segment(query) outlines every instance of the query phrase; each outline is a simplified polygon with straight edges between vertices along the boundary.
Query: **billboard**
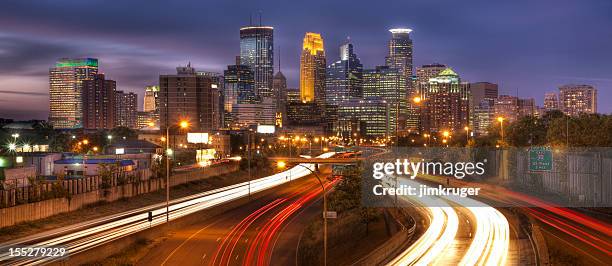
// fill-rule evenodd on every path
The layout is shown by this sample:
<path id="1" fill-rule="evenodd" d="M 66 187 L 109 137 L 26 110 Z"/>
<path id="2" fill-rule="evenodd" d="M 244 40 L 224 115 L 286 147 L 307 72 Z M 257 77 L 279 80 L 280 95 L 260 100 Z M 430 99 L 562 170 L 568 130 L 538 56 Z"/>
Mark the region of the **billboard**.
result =
<path id="1" fill-rule="evenodd" d="M 257 127 L 257 131 L 258 133 L 269 134 L 274 134 L 275 132 L 275 126 L 273 125 L 258 125 Z"/>
<path id="2" fill-rule="evenodd" d="M 193 143 L 197 144 L 201 143 L 208 144 L 209 142 L 209 134 L 207 133 L 188 133 L 187 136 L 187 142 L 189 143 Z"/>
<path id="3" fill-rule="evenodd" d="M 202 150 L 197 150 L 196 155 L 196 162 L 201 163 L 199 162 L 204 162 L 209 161 L 215 159 L 215 153 L 216 153 L 215 149 L 200 149 Z"/>

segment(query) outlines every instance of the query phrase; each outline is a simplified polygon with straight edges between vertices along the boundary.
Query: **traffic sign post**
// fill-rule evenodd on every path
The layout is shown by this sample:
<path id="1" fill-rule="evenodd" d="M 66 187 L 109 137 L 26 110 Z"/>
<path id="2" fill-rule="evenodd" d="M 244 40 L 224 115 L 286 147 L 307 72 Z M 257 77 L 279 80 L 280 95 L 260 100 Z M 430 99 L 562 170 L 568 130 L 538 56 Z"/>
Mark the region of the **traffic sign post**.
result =
<path id="1" fill-rule="evenodd" d="M 552 151 L 550 147 L 531 147 L 529 150 L 529 171 L 551 171 L 553 167 L 553 155 Z"/>

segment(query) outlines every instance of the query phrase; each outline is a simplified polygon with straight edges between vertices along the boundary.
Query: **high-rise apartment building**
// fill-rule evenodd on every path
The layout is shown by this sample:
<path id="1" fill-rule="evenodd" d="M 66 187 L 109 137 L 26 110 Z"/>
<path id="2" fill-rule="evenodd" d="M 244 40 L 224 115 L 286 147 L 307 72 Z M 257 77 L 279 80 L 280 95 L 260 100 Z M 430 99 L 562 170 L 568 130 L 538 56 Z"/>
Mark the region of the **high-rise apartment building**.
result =
<path id="1" fill-rule="evenodd" d="M 597 90 L 593 86 L 589 85 L 580 85 L 570 84 L 559 87 L 559 102 L 561 110 L 567 115 L 574 116 L 578 115 L 581 113 L 597 113 Z"/>
<path id="2" fill-rule="evenodd" d="M 306 103 L 315 102 L 323 111 L 325 104 L 325 87 L 326 63 L 323 39 L 319 33 L 306 32 L 303 42 L 303 48 L 300 60 L 300 97 L 302 102 Z"/>
<path id="3" fill-rule="evenodd" d="M 158 100 L 159 94 L 159 86 L 147 86 L 145 87 L 144 100 L 143 111 L 146 112 L 157 112 L 158 110 L 159 98 Z"/>
<path id="4" fill-rule="evenodd" d="M 243 65 L 249 66 L 253 72 L 254 78 L 254 87 L 256 94 L 264 98 L 267 97 L 273 97 L 272 85 L 273 73 L 274 69 L 273 64 L 273 52 L 274 48 L 273 27 L 265 26 L 248 26 L 240 28 L 240 64 Z"/>
<path id="5" fill-rule="evenodd" d="M 137 94 L 132 92 L 116 91 L 115 96 L 115 127 L 127 127 L 133 129 L 137 128 L 138 113 L 137 106 Z"/>
<path id="6" fill-rule="evenodd" d="M 390 134 L 395 136 L 398 128 L 399 118 L 406 114 L 406 101 L 407 99 L 405 87 L 405 76 L 398 69 L 385 66 L 378 66 L 374 69 L 363 70 L 363 97 L 365 98 L 370 97 L 379 98 L 385 101 L 390 107 L 389 115 L 390 123 Z"/>
<path id="7" fill-rule="evenodd" d="M 559 110 L 559 102 L 557 96 L 557 94 L 553 92 L 548 92 L 550 93 L 545 93 L 544 98 L 544 107 L 545 111 Z"/>
<path id="8" fill-rule="evenodd" d="M 116 84 L 115 80 L 106 80 L 104 74 L 96 74 L 90 79 L 83 80 L 82 87 L 83 128 L 87 129 L 112 129 L 115 125 L 115 110 L 116 106 L 115 102 Z"/>
<path id="9" fill-rule="evenodd" d="M 337 106 L 342 102 L 363 97 L 363 67 L 358 57 L 353 51 L 353 46 L 347 39 L 347 42 L 340 46 L 340 60 L 334 62 L 327 67 L 326 84 L 326 104 L 329 105 Z"/>
<path id="10" fill-rule="evenodd" d="M 65 58 L 59 60 L 54 67 L 49 70 L 50 90 L 50 106 L 49 121 L 56 128 L 64 129 L 79 128 L 83 126 L 82 89 L 82 84 L 83 80 L 92 79 L 98 72 L 98 60 L 94 58 L 89 58 L 69 59 Z"/>
<path id="11" fill-rule="evenodd" d="M 159 83 L 160 87 L 159 97 L 160 99 L 160 127 L 164 130 L 169 126 L 173 128 L 182 121 L 187 121 L 189 124 L 189 132 L 210 132 L 219 128 L 221 119 L 219 103 L 219 95 L 220 79 L 218 75 L 214 73 L 202 72 L 196 72 L 189 63 L 186 67 L 177 67 L 177 74 L 165 75 L 160 75 Z"/>
<path id="12" fill-rule="evenodd" d="M 469 125 L 469 104 L 470 94 L 468 89 L 469 85 L 461 82 L 459 75 L 450 68 L 447 68 L 439 73 L 436 77 L 430 78 L 422 93 L 424 98 L 421 103 L 423 106 L 423 112 L 422 123 L 423 131 L 433 133 L 447 131 L 462 131 L 464 127 Z"/>

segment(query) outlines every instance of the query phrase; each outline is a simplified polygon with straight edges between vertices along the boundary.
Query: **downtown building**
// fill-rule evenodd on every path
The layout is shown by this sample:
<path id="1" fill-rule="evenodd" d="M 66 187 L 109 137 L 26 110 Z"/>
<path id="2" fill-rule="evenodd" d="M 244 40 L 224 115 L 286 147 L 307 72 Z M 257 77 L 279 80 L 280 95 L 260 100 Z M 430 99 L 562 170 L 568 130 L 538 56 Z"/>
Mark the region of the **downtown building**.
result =
<path id="1" fill-rule="evenodd" d="M 50 104 L 49 121 L 56 129 L 70 129 L 83 127 L 83 105 L 82 93 L 84 80 L 93 79 L 98 72 L 98 60 L 94 58 L 85 58 L 73 59 L 63 58 L 58 61 L 55 66 L 49 70 L 50 91 Z"/>
<path id="2" fill-rule="evenodd" d="M 164 131 L 168 126 L 173 131 L 181 121 L 187 121 L 189 124 L 189 132 L 211 132 L 220 128 L 221 122 L 221 118 L 219 102 L 219 89 L 221 80 L 218 74 L 205 72 L 196 72 L 189 63 L 186 67 L 177 67 L 177 74 L 160 75 L 159 79 L 160 93 L 159 91 L 160 107 L 160 128 Z"/>
<path id="3" fill-rule="evenodd" d="M 137 94 L 132 92 L 116 91 L 115 96 L 115 127 L 126 127 L 132 129 L 137 129 L 138 121 Z"/>
<path id="4" fill-rule="evenodd" d="M 363 70 L 363 98 L 377 98 L 382 100 L 389 105 L 389 128 L 390 136 L 396 136 L 399 129 L 400 117 L 406 114 L 406 101 L 407 99 L 405 85 L 406 83 L 404 74 L 397 69 L 386 66 L 378 66 L 374 69 Z"/>
<path id="5" fill-rule="evenodd" d="M 274 125 L 281 129 L 286 122 L 287 118 L 287 114 L 286 107 L 288 99 L 287 80 L 283 73 L 280 70 L 280 61 L 279 64 L 279 71 L 274 75 L 272 85 L 273 90 L 275 93 L 276 103 L 275 120 Z"/>
<path id="6" fill-rule="evenodd" d="M 254 78 L 254 91 L 259 100 L 258 104 L 265 105 L 260 108 L 266 111 L 257 122 L 259 124 L 273 125 L 276 112 L 276 93 L 272 85 L 273 81 L 274 69 L 273 65 L 274 59 L 273 53 L 274 51 L 274 42 L 273 27 L 265 26 L 248 26 L 240 29 L 240 64 L 250 67 L 253 72 Z"/>
<path id="7" fill-rule="evenodd" d="M 106 80 L 104 74 L 94 74 L 91 79 L 82 80 L 82 90 L 83 128 L 88 129 L 111 129 L 115 127 L 116 95 L 116 82 L 113 80 Z"/>
<path id="8" fill-rule="evenodd" d="M 497 84 L 488 82 L 477 82 L 469 84 L 470 98 L 470 115 L 469 124 L 470 131 L 474 132 L 475 135 L 486 135 L 490 126 L 492 121 L 495 119 L 495 114 L 494 105 L 495 101 L 498 97 L 499 89 Z"/>
<path id="9" fill-rule="evenodd" d="M 338 119 L 338 107 L 341 103 L 357 99 L 363 98 L 363 67 L 358 57 L 353 51 L 353 46 L 347 39 L 346 43 L 340 46 L 340 60 L 333 63 L 328 66 L 326 72 L 326 112 L 325 121 L 329 130 L 333 128 Z"/>
<path id="10" fill-rule="evenodd" d="M 469 125 L 469 100 L 470 98 L 469 85 L 461 82 L 459 75 L 450 68 L 446 69 L 438 73 L 436 77 L 430 78 L 427 84 L 423 87 L 421 104 L 422 106 L 422 132 L 427 132 L 431 134 L 447 131 L 451 131 L 459 132 Z"/>
<path id="11" fill-rule="evenodd" d="M 148 128 L 150 129 L 155 128 L 159 128 L 159 86 L 155 85 L 150 86 L 145 86 L 144 90 L 143 105 L 143 110 L 137 114 L 137 126 L 135 126 L 139 129 Z"/>
<path id="12" fill-rule="evenodd" d="M 403 94 L 405 98 L 402 102 L 403 103 L 398 118 L 398 130 L 409 130 L 407 131 L 418 130 L 419 119 L 418 106 L 410 100 L 416 96 L 416 92 L 413 80 L 413 43 L 410 37 L 411 29 L 405 28 L 397 28 L 388 30 L 391 34 L 391 38 L 388 43 L 388 53 L 385 59 L 385 65 L 393 69 L 397 69 L 403 77 L 404 84 L 403 87 L 405 91 Z"/>
<path id="13" fill-rule="evenodd" d="M 251 110 L 254 108 L 241 108 L 238 106 L 244 104 L 255 105 L 259 103 L 260 101 L 255 92 L 255 86 L 254 73 L 249 66 L 241 64 L 241 59 L 237 56 L 235 65 L 228 65 L 227 70 L 224 71 L 223 104 L 224 115 L 223 128 L 232 128 L 242 123 L 237 120 L 239 110 L 243 112 Z M 257 119 L 254 119 L 253 123 L 257 124 Z M 242 114 L 246 116 L 250 114 Z"/>
<path id="14" fill-rule="evenodd" d="M 347 138 L 355 137 L 373 139 L 374 138 L 385 138 L 394 135 L 393 129 L 394 129 L 392 121 L 390 118 L 393 107 L 386 101 L 379 97 L 366 97 L 362 99 L 355 98 L 339 103 L 338 108 L 338 120 L 335 126 L 334 130 L 336 134 L 342 137 Z"/>
<path id="15" fill-rule="evenodd" d="M 306 32 L 303 42 L 303 47 L 300 59 L 300 98 L 303 103 L 316 103 L 321 110 L 324 110 L 325 102 L 325 90 L 326 68 L 326 62 L 323 39 L 319 33 Z"/>
<path id="16" fill-rule="evenodd" d="M 495 118 L 502 117 L 505 121 L 510 122 L 514 122 L 522 117 L 529 116 L 535 116 L 538 114 L 538 110 L 535 104 L 535 99 L 531 98 L 521 98 L 513 96 L 505 95 L 500 95 L 495 101 L 494 106 L 495 114 Z"/>
<path id="17" fill-rule="evenodd" d="M 580 85 L 570 84 L 559 87 L 559 106 L 562 112 L 570 116 L 576 116 L 582 113 L 591 114 L 597 113 L 597 90 L 593 86 L 589 85 Z"/>
<path id="18" fill-rule="evenodd" d="M 307 32 L 303 40 L 303 47 L 300 59 L 300 78 L 299 101 L 295 101 L 293 93 L 288 90 L 288 102 L 286 106 L 288 123 L 291 127 L 289 131 L 298 129 L 305 132 L 327 132 L 328 128 L 324 120 L 327 116 L 325 106 L 326 61 L 323 40 L 320 34 L 317 33 Z"/>

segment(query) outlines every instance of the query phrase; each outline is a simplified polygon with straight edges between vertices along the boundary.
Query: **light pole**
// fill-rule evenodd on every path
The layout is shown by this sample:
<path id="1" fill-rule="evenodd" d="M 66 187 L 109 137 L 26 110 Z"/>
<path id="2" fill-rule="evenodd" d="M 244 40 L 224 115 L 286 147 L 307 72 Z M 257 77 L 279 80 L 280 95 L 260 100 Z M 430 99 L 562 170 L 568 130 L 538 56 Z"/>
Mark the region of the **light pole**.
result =
<path id="1" fill-rule="evenodd" d="M 171 126 L 166 126 L 166 138 L 165 136 L 166 142 L 166 223 L 170 222 L 169 221 L 169 211 L 170 189 L 170 180 L 169 182 L 170 174 L 170 160 L 169 158 L 172 153 L 172 151 L 169 146 L 169 139 L 170 139 L 169 135 L 170 127 L 173 127 Z M 190 124 L 186 121 L 181 121 L 179 124 L 180 128 L 187 128 Z"/>
<path id="2" fill-rule="evenodd" d="M 247 135 L 248 139 L 247 143 L 248 145 L 248 151 L 247 149 L 248 155 L 248 161 L 247 159 L 248 167 L 248 192 L 249 200 L 251 197 L 251 188 L 250 183 L 252 178 L 251 175 L 251 142 L 250 144 L 251 139 L 252 129 L 249 129 L 248 136 Z"/>
<path id="3" fill-rule="evenodd" d="M 469 127 L 467 126 L 465 126 L 464 129 L 466 132 L 466 146 L 468 145 L 469 139 Z"/>
<path id="4" fill-rule="evenodd" d="M 328 265 L 327 264 L 327 208 L 326 189 L 321 179 L 316 172 L 309 168 L 303 165 L 298 163 L 297 166 L 301 166 L 309 171 L 316 177 L 320 184 L 322 188 L 323 192 L 323 208 L 324 228 L 324 266 Z M 282 161 L 277 162 L 277 167 L 282 168 L 286 167 L 286 163 Z"/>

